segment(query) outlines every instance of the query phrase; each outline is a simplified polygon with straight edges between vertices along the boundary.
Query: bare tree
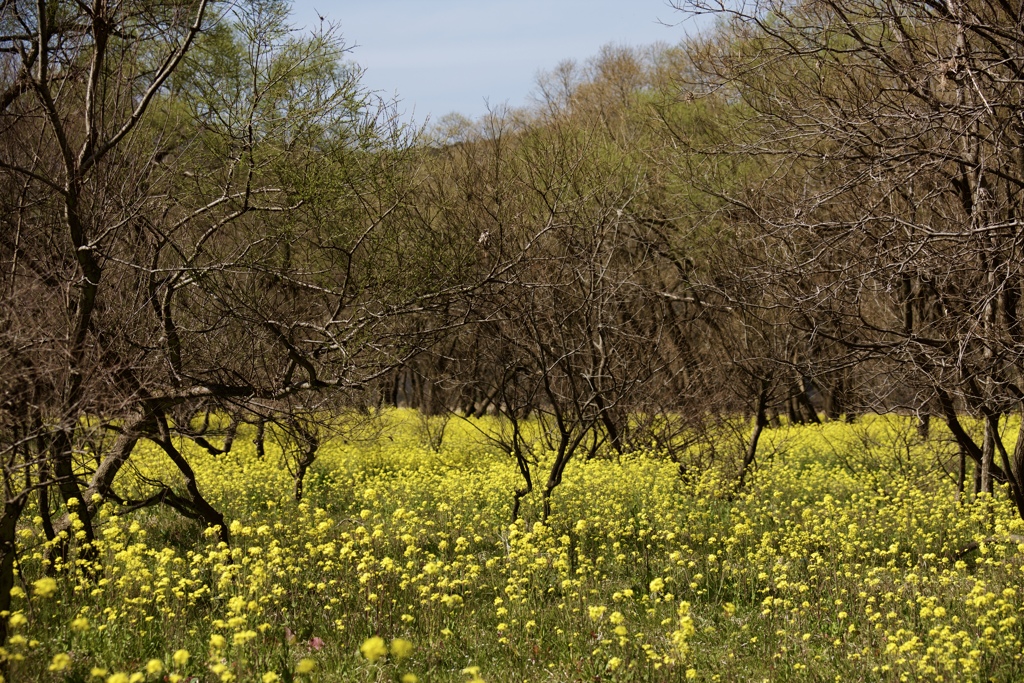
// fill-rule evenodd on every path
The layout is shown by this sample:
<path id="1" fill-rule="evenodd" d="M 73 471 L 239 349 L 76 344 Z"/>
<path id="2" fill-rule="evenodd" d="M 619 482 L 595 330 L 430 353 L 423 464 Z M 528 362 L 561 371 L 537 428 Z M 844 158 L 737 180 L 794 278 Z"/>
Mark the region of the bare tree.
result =
<path id="1" fill-rule="evenodd" d="M 403 219 L 411 148 L 391 109 L 376 104 L 359 86 L 359 69 L 345 63 L 346 45 L 333 30 L 302 37 L 288 30 L 283 3 L 255 1 L 226 7 L 198 0 L 178 3 L 2 3 L 2 66 L 0 70 L 0 214 L 0 362 L 5 370 L 0 399 L 0 455 L 4 460 L 4 515 L 0 520 L 0 606 L 8 604 L 15 553 L 14 527 L 30 496 L 36 496 L 45 532 L 54 545 L 51 569 L 90 568 L 94 515 L 105 499 L 120 502 L 124 511 L 161 502 L 228 535 L 223 515 L 200 489 L 189 459 L 193 447 L 217 453 L 230 449 L 238 421 L 297 423 L 318 401 L 297 400 L 306 394 L 331 394 L 336 406 L 415 354 L 424 335 L 411 318 L 443 309 L 444 296 L 464 283 L 424 279 L 400 262 L 408 253 L 427 264 L 433 256 L 408 236 Z M 141 440 L 157 444 L 177 470 L 175 481 L 148 483 L 148 493 L 132 499 L 118 480 Z M 216 436 L 209 426 L 209 412 L 235 415 L 234 427 Z M 298 430 L 310 454 L 318 437 Z"/>
<path id="2" fill-rule="evenodd" d="M 651 218 L 658 211 L 648 191 L 649 167 L 639 153 L 641 137 L 649 132 L 639 109 L 630 109 L 640 95 L 636 64 L 619 51 L 598 62 L 616 75 L 616 88 L 607 81 L 593 81 L 594 91 L 571 90 L 531 111 L 492 116 L 476 131 L 439 151 L 448 173 L 434 200 L 449 235 L 465 229 L 474 240 L 478 263 L 495 274 L 469 303 L 468 319 L 474 322 L 450 354 L 462 358 L 452 369 L 460 382 L 456 404 L 474 413 L 492 409 L 504 419 L 495 438 L 516 461 L 524 482 L 513 495 L 513 516 L 518 515 L 521 498 L 533 491 L 541 450 L 550 458 L 542 491 L 544 518 L 551 514 L 553 494 L 574 456 L 620 453 L 651 444 L 643 420 L 664 414 L 651 392 L 664 399 L 676 352 L 667 343 L 669 321 L 662 272 L 667 265 L 658 245 L 663 221 Z M 614 92 L 618 101 L 601 108 L 607 92 Z"/>
<path id="3" fill-rule="evenodd" d="M 1009 453 L 998 434 L 999 416 L 1021 406 L 1021 343 L 1018 314 L 1021 285 L 1019 212 L 1022 184 L 1020 158 L 1021 42 L 1017 10 L 1001 2 L 805 2 L 680 3 L 689 11 L 714 12 L 723 18 L 723 31 L 696 51 L 693 88 L 729 99 L 744 116 L 743 129 L 719 153 L 744 154 L 763 163 L 772 182 L 747 193 L 721 193 L 760 230 L 759 247 L 795 318 L 807 333 L 832 340 L 885 367 L 902 381 L 875 383 L 876 409 L 906 408 L 915 412 L 937 404 L 965 456 L 975 461 L 984 490 L 990 477 L 1006 483 L 1022 513 L 1021 453 Z M 959 422 L 963 410 L 981 417 L 987 426 L 985 444 L 979 446 Z"/>

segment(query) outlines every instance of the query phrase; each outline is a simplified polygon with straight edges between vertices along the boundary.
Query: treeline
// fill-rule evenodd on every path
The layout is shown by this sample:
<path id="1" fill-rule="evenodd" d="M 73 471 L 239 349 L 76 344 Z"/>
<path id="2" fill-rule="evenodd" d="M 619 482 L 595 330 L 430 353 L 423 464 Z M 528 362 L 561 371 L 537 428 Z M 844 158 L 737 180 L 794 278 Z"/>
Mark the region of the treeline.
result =
<path id="1" fill-rule="evenodd" d="M 1024 3 L 1004 1 L 686 3 L 680 10 L 717 14 L 716 28 L 673 47 L 607 48 L 584 64 L 567 63 L 540 78 L 534 103 L 470 121 L 453 116 L 419 132 L 399 125 L 394 106 L 367 92 L 340 36 L 330 28 L 307 36 L 288 29 L 286 3 L 42 1 L 0 3 L 0 444 L 6 497 L 0 528 L 0 611 L 9 605 L 18 521 L 27 508 L 41 515 L 57 569 L 76 545 L 87 563 L 97 508 L 109 500 L 128 510 L 163 503 L 228 535 L 228 527 L 195 482 L 184 441 L 216 454 L 231 450 L 239 425 L 253 425 L 260 454 L 269 435 L 282 440 L 298 484 L 333 428 L 327 415 L 408 404 L 428 415 L 499 415 L 504 431 L 493 437 L 516 460 L 524 479 L 515 501 L 534 490 L 539 442 L 556 455 L 539 486 L 547 504 L 570 460 L 654 447 L 672 457 L 742 416 L 753 421 L 736 475 L 741 484 L 757 457 L 758 436 L 774 420 L 854 419 L 862 411 L 896 411 L 944 420 L 960 448 L 959 488 L 973 472 L 977 491 L 1003 482 L 1024 514 L 1024 440 L 1002 442 L 1003 417 L 1022 412 L 1021 253 Z M 151 483 L 149 497 L 129 500 L 114 482 L 142 441 L 161 448 L 182 473 L 178 481 Z"/>

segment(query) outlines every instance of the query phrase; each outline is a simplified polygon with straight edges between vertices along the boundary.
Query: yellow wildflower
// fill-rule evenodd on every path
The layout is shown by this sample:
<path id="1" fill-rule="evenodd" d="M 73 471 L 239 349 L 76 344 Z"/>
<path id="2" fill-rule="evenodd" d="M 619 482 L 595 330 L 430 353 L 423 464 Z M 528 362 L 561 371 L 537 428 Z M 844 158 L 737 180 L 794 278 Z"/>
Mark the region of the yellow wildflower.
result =
<path id="1" fill-rule="evenodd" d="M 377 636 L 374 636 L 367 639 L 360 647 L 360 651 L 364 658 L 373 663 L 387 655 L 388 651 L 383 639 Z"/>
<path id="2" fill-rule="evenodd" d="M 65 653 L 60 653 L 55 655 L 54 655 L 48 669 L 56 672 L 63 671 L 69 667 L 71 663 L 71 657 Z"/>
<path id="3" fill-rule="evenodd" d="M 412 654 L 413 647 L 412 643 L 408 640 L 401 638 L 396 638 L 391 642 L 390 649 L 390 653 L 397 659 L 403 659 L 408 657 Z"/>
<path id="4" fill-rule="evenodd" d="M 42 598 L 47 598 L 53 595 L 58 590 L 57 582 L 51 577 L 43 577 L 33 583 L 33 592 L 35 596 Z"/>

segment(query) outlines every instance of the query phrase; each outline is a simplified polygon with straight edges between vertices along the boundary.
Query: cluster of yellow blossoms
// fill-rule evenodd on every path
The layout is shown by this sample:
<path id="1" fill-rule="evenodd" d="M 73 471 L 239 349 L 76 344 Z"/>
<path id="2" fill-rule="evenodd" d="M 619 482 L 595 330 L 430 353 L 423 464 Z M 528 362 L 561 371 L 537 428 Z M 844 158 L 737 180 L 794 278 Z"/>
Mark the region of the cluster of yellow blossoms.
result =
<path id="1" fill-rule="evenodd" d="M 1010 680 L 1022 670 L 1024 549 L 1012 540 L 1024 527 L 1002 495 L 958 498 L 953 479 L 943 474 L 953 452 L 940 433 L 921 441 L 899 417 L 864 418 L 860 424 L 781 428 L 765 432 L 762 464 L 744 490 L 735 488 L 735 462 L 725 446 L 681 477 L 679 464 L 656 452 L 571 463 L 554 495 L 552 516 L 542 522 L 540 495 L 526 496 L 518 522 L 510 521 L 514 490 L 521 485 L 515 464 L 479 437 L 486 424 L 449 423 L 441 449 L 423 439 L 418 416 L 398 410 L 383 417 L 376 439 L 328 442 L 308 477 L 304 501 L 291 499 L 291 476 L 278 450 L 258 459 L 242 433 L 229 455 L 186 450 L 207 496 L 230 519 L 231 547 L 165 508 L 152 507 L 121 515 L 112 503 L 100 506 L 94 560 L 72 556 L 64 566 L 48 567 L 40 519 L 29 515 L 19 533 L 23 549 L 3 656 L 10 680 L 140 683 L 147 681 L 319 681 L 646 680 Z M 176 484 L 174 468 L 156 449 L 141 451 L 117 487 L 143 497 L 155 479 Z M 536 453 L 542 473 L 546 453 Z"/>

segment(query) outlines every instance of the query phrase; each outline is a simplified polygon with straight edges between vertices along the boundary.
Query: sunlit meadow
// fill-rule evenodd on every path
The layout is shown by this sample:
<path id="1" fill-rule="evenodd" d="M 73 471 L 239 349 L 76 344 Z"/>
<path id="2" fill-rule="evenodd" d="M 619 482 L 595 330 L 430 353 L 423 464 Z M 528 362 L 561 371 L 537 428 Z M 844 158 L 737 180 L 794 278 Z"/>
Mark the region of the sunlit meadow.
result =
<path id="1" fill-rule="evenodd" d="M 131 683 L 146 681 L 687 681 L 1012 681 L 1022 679 L 1024 545 L 1016 544 L 1024 528 L 1004 496 L 956 499 L 953 450 L 940 432 L 923 442 L 906 419 L 867 417 L 857 423 L 772 429 L 765 433 L 757 472 L 741 493 L 734 486 L 736 462 L 723 447 L 709 466 L 684 468 L 657 453 L 573 462 L 555 493 L 553 516 L 542 525 L 538 492 L 525 499 L 520 521 L 511 524 L 512 491 L 521 484 L 514 462 L 480 436 L 485 425 L 452 419 L 441 443 L 411 411 L 387 413 L 372 439 L 335 440 L 324 446 L 308 477 L 304 501 L 293 500 L 293 481 L 278 449 L 257 460 L 251 434 L 241 433 L 231 454 L 190 451 L 203 491 L 231 522 L 232 546 L 161 506 L 121 515 L 116 505 L 103 505 L 98 521 L 99 567 L 67 566 L 46 574 L 41 520 L 27 514 L 8 647 L 8 680 Z M 158 450 L 143 450 L 117 486 L 143 494 L 152 478 L 174 482 L 173 467 Z"/>

